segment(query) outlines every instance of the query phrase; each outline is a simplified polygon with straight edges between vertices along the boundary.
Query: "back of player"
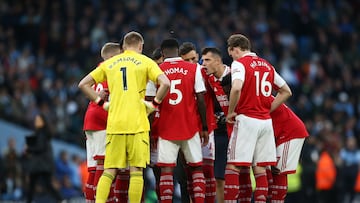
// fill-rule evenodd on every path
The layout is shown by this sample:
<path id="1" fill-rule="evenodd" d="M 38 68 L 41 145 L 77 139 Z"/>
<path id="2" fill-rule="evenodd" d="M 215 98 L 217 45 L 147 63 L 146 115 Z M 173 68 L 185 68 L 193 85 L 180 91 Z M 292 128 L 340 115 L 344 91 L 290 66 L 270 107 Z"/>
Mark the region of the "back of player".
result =
<path id="1" fill-rule="evenodd" d="M 272 84 L 270 81 L 274 81 L 274 68 L 268 62 L 254 54 L 251 53 L 233 62 L 233 65 L 241 67 L 242 66 L 245 70 L 245 75 L 244 77 L 246 81 L 243 85 L 241 92 L 241 97 L 235 111 L 238 114 L 243 114 L 252 118 L 267 119 L 271 118 L 269 113 L 271 105 Z"/>
<path id="2" fill-rule="evenodd" d="M 196 100 L 196 95 L 194 87 L 196 71 L 200 71 L 196 64 L 194 64 L 181 60 L 171 60 L 165 59 L 164 63 L 161 64 L 160 67 L 171 82 L 170 93 L 165 97 L 164 101 L 160 107 L 160 117 L 158 122 L 162 124 L 160 135 L 160 137 L 170 140 L 185 140 L 194 136 L 194 134 L 200 130 L 198 125 L 195 124 L 199 122 L 198 110 Z M 176 115 L 176 123 L 172 118 Z M 166 112 L 166 114 L 161 114 L 161 112 Z M 189 125 L 189 123 L 193 123 L 195 125 Z"/>
<path id="3" fill-rule="evenodd" d="M 194 202 L 204 202 L 205 196 L 205 181 L 201 166 L 202 162 L 201 145 L 200 136 L 205 137 L 205 145 L 208 138 L 207 134 L 206 113 L 206 107 L 203 94 L 205 91 L 205 87 L 199 65 L 186 62 L 178 56 L 179 45 L 175 39 L 169 39 L 162 42 L 161 47 L 165 60 L 160 66 L 161 69 L 170 80 L 170 90 L 159 107 L 159 114 L 158 121 L 151 126 L 156 129 L 159 136 L 158 147 L 158 156 L 157 165 L 161 167 L 160 187 L 160 202 L 167 203 L 172 201 L 174 191 L 172 174 L 175 166 L 179 150 L 182 150 L 185 159 L 189 166 L 189 172 L 193 180 L 192 185 L 194 196 Z M 204 129 L 200 130 L 200 118 Z"/>
<path id="4" fill-rule="evenodd" d="M 250 51 L 251 47 L 250 42 L 244 35 L 236 34 L 229 37 L 228 42 L 228 50 L 229 54 L 234 60 L 231 66 L 232 86 L 230 93 L 229 106 L 229 111 L 227 117 L 228 122 L 234 123 L 234 129 L 230 138 L 228 150 L 228 163 L 225 180 L 226 181 L 225 200 L 236 200 L 239 193 L 239 175 L 240 169 L 247 169 L 252 166 L 255 177 L 256 185 L 254 196 L 254 202 L 266 202 L 268 190 L 268 183 L 266 173 L 266 166 L 272 165 L 276 165 L 276 150 L 270 111 L 275 109 L 291 95 L 291 90 L 283 79 L 276 72 L 273 66 L 268 62 Z M 251 195 L 241 198 L 242 202 L 251 202 Z M 271 94 L 273 90 L 277 90 L 277 94 L 276 99 L 272 102 Z"/>
<path id="5" fill-rule="evenodd" d="M 149 139 L 148 134 L 150 127 L 147 115 L 147 110 L 149 106 L 142 101 L 145 96 L 146 83 L 150 80 L 160 85 L 152 104 L 159 104 L 167 93 L 170 85 L 169 81 L 154 61 L 142 54 L 144 41 L 142 35 L 136 32 L 128 32 L 124 38 L 124 52 L 105 61 L 81 80 L 78 86 L 90 99 L 109 111 L 107 123 L 106 147 L 104 165 L 104 171 L 99 181 L 96 196 L 96 203 L 104 203 L 108 196 L 110 187 L 118 169 L 130 167 L 130 177 L 128 193 L 130 202 L 140 202 L 143 189 L 143 170 L 149 162 Z M 110 103 L 105 101 L 97 95 L 95 91 L 90 87 L 94 84 L 105 81 L 107 80 L 109 89 L 111 96 Z"/>

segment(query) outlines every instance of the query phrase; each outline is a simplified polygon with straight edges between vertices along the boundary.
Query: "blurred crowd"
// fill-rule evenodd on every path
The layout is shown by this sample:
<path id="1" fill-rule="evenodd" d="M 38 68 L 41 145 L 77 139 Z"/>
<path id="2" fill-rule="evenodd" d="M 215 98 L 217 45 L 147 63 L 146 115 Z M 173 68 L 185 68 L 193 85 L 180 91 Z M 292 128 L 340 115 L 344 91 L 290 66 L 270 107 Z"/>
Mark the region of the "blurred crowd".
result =
<path id="1" fill-rule="evenodd" d="M 60 139 L 84 146 L 84 135 L 82 131 L 82 123 L 88 101 L 79 91 L 77 85 L 80 79 L 100 62 L 100 49 L 104 43 L 111 41 L 118 42 L 127 31 L 134 30 L 139 31 L 145 38 L 144 53 L 148 55 L 167 37 L 176 37 L 180 42 L 189 41 L 194 43 L 199 51 L 206 46 L 216 46 L 222 50 L 225 64 L 231 62 L 226 50 L 226 38 L 235 32 L 247 35 L 252 43 L 252 50 L 271 62 L 292 88 L 293 96 L 287 103 L 305 123 L 311 137 L 305 144 L 302 160 L 304 174 L 313 174 L 320 152 L 325 150 L 330 153 L 338 170 L 340 186 L 342 175 L 349 165 L 359 169 L 360 159 L 358 143 L 360 138 L 360 13 L 360 2 L 356 0 L 299 0 L 295 1 L 279 0 L 271 1 L 221 0 L 187 0 L 183 1 L 167 0 L 102 1 L 98 0 L 77 1 L 65 0 L 37 0 L 15 1 L 5 0 L 0 2 L 0 117 L 28 127 L 36 114 L 41 111 L 50 122 L 52 132 Z M 313 176 L 306 176 L 308 180 L 303 180 L 303 187 L 313 187 Z"/>

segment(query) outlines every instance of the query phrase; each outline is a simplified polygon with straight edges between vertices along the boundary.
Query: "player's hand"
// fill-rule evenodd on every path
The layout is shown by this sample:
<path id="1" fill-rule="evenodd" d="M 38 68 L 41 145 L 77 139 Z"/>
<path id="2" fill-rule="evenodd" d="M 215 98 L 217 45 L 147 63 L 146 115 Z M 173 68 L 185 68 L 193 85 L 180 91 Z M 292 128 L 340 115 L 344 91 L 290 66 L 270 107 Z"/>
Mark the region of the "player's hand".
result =
<path id="1" fill-rule="evenodd" d="M 232 123 L 235 123 L 235 117 L 238 115 L 234 112 L 229 112 L 227 116 L 226 117 L 226 122 L 234 124 Z"/>
<path id="2" fill-rule="evenodd" d="M 104 110 L 108 111 L 110 103 L 108 101 L 104 101 L 99 95 L 94 102 L 99 106 L 103 108 Z"/>
<path id="3" fill-rule="evenodd" d="M 145 104 L 146 108 L 147 115 L 149 115 L 153 112 L 158 108 L 159 104 L 154 101 L 151 102 L 151 101 L 142 100 L 143 103 Z"/>
<path id="4" fill-rule="evenodd" d="M 105 102 L 104 103 L 102 106 L 105 111 L 108 111 L 110 103 L 110 102 L 107 101 Z"/>
<path id="5" fill-rule="evenodd" d="M 202 130 L 204 131 L 200 131 L 200 137 L 202 145 L 202 146 L 206 146 L 207 145 L 209 141 L 209 137 L 207 129 L 206 131 Z"/>
<path id="6" fill-rule="evenodd" d="M 99 92 L 99 96 L 105 101 L 109 101 L 109 90 L 106 88 L 105 88 L 100 91 Z"/>

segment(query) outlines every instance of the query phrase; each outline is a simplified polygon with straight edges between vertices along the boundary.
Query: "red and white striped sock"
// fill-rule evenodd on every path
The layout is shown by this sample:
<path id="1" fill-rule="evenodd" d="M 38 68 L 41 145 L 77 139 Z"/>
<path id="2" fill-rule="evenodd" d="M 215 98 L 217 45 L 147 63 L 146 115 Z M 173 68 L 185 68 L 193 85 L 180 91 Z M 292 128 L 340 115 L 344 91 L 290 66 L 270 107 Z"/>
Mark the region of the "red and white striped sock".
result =
<path id="1" fill-rule="evenodd" d="M 250 173 L 250 167 L 245 167 L 241 168 L 239 176 L 239 195 L 238 200 L 243 203 L 249 203 L 251 202 L 252 192 L 252 187 Z"/>
<path id="2" fill-rule="evenodd" d="M 161 172 L 159 187 L 160 191 L 160 202 L 165 203 L 172 203 L 173 195 L 174 191 L 173 174 L 170 172 Z"/>
<path id="3" fill-rule="evenodd" d="M 96 166 L 96 170 L 94 178 L 93 187 L 94 194 L 96 194 L 97 187 L 99 180 L 103 173 L 104 169 L 104 165 L 103 164 L 99 164 Z"/>
<path id="4" fill-rule="evenodd" d="M 256 186 L 254 194 L 254 201 L 257 203 L 266 203 L 268 192 L 268 185 L 266 173 L 265 171 L 264 173 L 254 174 L 256 183 Z"/>
<path id="5" fill-rule="evenodd" d="M 85 191 L 84 191 L 86 203 L 94 203 L 95 201 L 95 196 L 93 188 L 95 186 L 93 185 L 95 174 L 95 170 L 91 170 L 90 169 L 89 174 L 85 188 Z"/>
<path id="6" fill-rule="evenodd" d="M 194 170 L 192 173 L 192 182 L 194 198 L 194 203 L 203 203 L 205 200 L 205 193 L 206 189 L 205 182 L 205 178 L 203 172 L 200 170 Z"/>
<path id="7" fill-rule="evenodd" d="M 273 181 L 274 181 L 273 185 L 272 194 L 271 203 L 284 203 L 285 198 L 287 194 L 288 183 L 287 182 L 287 175 L 285 174 L 273 174 Z"/>
<path id="8" fill-rule="evenodd" d="M 209 165 L 203 165 L 203 171 L 205 178 L 206 187 L 205 202 L 208 203 L 215 203 L 216 191 L 216 182 L 214 174 L 214 168 L 212 164 L 207 164 Z"/>
<path id="9" fill-rule="evenodd" d="M 129 170 L 125 169 L 120 169 L 122 170 L 119 170 L 116 177 L 114 193 L 115 193 L 115 197 L 119 203 L 124 202 L 128 202 L 128 194 L 129 182 L 130 174 Z"/>
<path id="10" fill-rule="evenodd" d="M 226 202 L 236 202 L 238 198 L 239 192 L 239 171 L 233 169 L 227 168 L 226 167 L 225 174 L 225 183 L 224 194 L 224 198 Z"/>

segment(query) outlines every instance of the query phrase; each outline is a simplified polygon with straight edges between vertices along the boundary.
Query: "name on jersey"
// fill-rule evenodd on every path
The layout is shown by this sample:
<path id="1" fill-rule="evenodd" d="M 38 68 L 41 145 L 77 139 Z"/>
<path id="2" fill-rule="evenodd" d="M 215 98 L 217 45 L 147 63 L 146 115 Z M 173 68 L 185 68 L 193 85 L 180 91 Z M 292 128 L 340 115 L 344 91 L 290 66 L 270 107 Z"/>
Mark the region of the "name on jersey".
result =
<path id="1" fill-rule="evenodd" d="M 121 62 L 131 62 L 135 64 L 137 66 L 141 64 L 142 63 L 133 57 L 122 57 L 120 58 L 116 59 L 118 60 L 113 61 L 113 63 L 109 65 L 109 67 L 110 69 L 117 64 Z"/>
<path id="2" fill-rule="evenodd" d="M 258 60 L 260 61 L 255 60 L 250 63 L 250 67 L 253 68 L 260 66 L 265 67 L 268 69 L 270 69 L 269 65 L 267 65 L 269 64 L 263 61 L 262 61 Z"/>
<path id="3" fill-rule="evenodd" d="M 229 103 L 228 99 L 226 95 L 216 95 L 216 98 L 219 103 L 221 107 L 228 106 L 229 106 Z"/>
<path id="4" fill-rule="evenodd" d="M 184 75 L 187 75 L 188 71 L 189 70 L 184 70 L 183 68 L 175 67 L 174 68 L 170 68 L 164 71 L 165 74 L 167 75 L 180 73 Z"/>

